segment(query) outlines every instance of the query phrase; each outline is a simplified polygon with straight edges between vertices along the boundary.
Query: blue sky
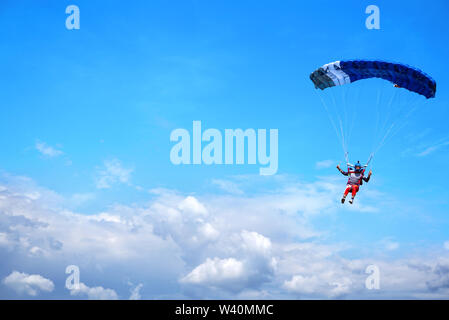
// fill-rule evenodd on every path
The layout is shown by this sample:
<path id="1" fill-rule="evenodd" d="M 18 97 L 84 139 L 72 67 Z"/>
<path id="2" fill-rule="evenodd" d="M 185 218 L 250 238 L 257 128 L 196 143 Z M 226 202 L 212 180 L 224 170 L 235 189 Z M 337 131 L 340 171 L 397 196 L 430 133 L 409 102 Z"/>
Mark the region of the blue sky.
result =
<path id="1" fill-rule="evenodd" d="M 449 52 L 446 18 L 449 6 L 445 1 L 434 1 L 430 7 L 419 1 L 350 1 L 338 6 L 329 1 L 298 2 L 248 1 L 233 4 L 226 1 L 134 1 L 132 5 L 123 1 L 3 1 L 0 7 L 0 57 L 2 62 L 0 131 L 1 209 L 0 252 L 2 260 L 0 298 L 96 298 L 89 288 L 101 287 L 105 298 L 126 298 L 133 293 L 142 298 L 309 298 L 372 297 L 373 293 L 363 289 L 365 266 L 374 262 L 384 268 L 385 288 L 374 294 L 376 298 L 448 298 L 447 275 L 438 271 L 449 263 L 447 170 L 449 154 L 447 57 Z M 437 97 L 422 104 L 401 129 L 378 153 L 372 163 L 373 177 L 362 189 L 352 207 L 338 203 L 346 181 L 335 169 L 335 164 L 344 162 L 343 152 L 308 74 L 327 62 L 355 58 L 395 61 L 417 66 L 437 80 Z M 204 129 L 279 129 L 279 169 L 275 176 L 259 176 L 259 165 L 173 165 L 170 161 L 170 133 L 178 127 L 191 131 L 193 120 L 201 120 Z M 370 84 L 366 86 L 357 106 L 359 125 L 350 151 L 351 159 L 365 161 L 369 152 L 367 145 L 373 137 Z M 64 289 L 66 265 L 80 264 L 86 289 L 79 294 Z M 81 30 L 65 29 L 66 6 L 78 4 L 81 14 Z M 372 3 L 380 8 L 380 30 L 367 30 L 365 8 Z M 36 273 L 43 277 L 34 290 L 23 286 L 23 279 Z M 213 270 L 221 270 L 229 278 L 215 279 Z M 411 261 L 430 270 L 419 273 Z M 65 234 L 72 222 L 77 233 Z M 33 227 L 38 221 L 47 223 L 50 227 Z M 116 247 L 104 239 L 119 239 Z M 400 273 L 402 284 L 393 284 Z M 350 278 L 346 273 L 357 274 L 359 279 Z"/>

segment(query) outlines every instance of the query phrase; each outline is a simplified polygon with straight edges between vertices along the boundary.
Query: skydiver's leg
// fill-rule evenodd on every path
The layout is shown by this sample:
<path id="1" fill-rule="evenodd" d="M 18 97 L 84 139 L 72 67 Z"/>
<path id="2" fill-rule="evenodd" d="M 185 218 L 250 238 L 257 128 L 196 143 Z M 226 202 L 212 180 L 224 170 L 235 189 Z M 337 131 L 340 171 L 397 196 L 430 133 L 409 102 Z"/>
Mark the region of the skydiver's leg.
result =
<path id="1" fill-rule="evenodd" d="M 351 189 L 351 185 L 347 185 L 346 189 L 345 190 L 342 198 L 341 201 L 343 204 L 345 201 L 345 199 Z"/>
<path id="2" fill-rule="evenodd" d="M 359 187 L 358 185 L 354 185 L 352 189 L 352 197 L 353 199 L 356 195 L 358 191 Z"/>
<path id="3" fill-rule="evenodd" d="M 351 189 L 353 187 L 351 185 L 347 185 L 347 186 L 344 192 L 344 197 L 346 197 Z"/>
<path id="4" fill-rule="evenodd" d="M 352 188 L 352 197 L 349 201 L 350 204 L 352 204 L 354 200 L 354 198 L 359 189 L 359 186 L 357 185 L 353 185 Z"/>

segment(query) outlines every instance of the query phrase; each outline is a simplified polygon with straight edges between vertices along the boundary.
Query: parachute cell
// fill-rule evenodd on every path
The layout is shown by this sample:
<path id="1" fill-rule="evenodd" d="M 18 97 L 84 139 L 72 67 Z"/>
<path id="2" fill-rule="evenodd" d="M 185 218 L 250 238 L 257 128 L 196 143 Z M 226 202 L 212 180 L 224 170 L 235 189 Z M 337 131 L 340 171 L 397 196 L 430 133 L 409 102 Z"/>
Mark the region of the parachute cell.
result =
<path id="1" fill-rule="evenodd" d="M 316 88 L 323 90 L 329 87 L 338 86 L 351 83 L 359 80 L 371 78 L 380 78 L 391 82 L 397 86 L 419 94 L 425 96 L 427 99 L 435 97 L 436 89 L 436 83 L 432 78 L 422 71 L 407 65 L 376 60 L 349 60 L 347 61 L 338 61 L 326 64 L 314 71 L 310 76 Z"/>

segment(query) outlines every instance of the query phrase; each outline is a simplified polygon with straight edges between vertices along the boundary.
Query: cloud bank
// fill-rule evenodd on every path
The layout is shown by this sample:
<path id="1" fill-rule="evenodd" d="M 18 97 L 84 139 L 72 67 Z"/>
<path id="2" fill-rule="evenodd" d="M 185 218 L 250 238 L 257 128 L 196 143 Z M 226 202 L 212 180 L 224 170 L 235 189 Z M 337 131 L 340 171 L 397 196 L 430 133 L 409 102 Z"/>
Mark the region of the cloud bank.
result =
<path id="1" fill-rule="evenodd" d="M 27 177 L 3 177 L 0 187 L 0 258 L 3 262 L 0 268 L 0 293 L 3 298 L 24 297 L 70 299 L 130 299 L 221 298 L 253 299 L 344 298 L 447 298 L 449 294 L 449 253 L 446 244 L 423 255 L 412 255 L 396 258 L 385 254 L 402 248 L 390 238 L 380 239 L 379 246 L 384 249 L 380 255 L 347 255 L 348 244 L 328 242 L 329 231 L 313 225 L 314 218 L 325 216 L 332 220 L 337 215 L 335 202 L 341 191 L 341 185 L 326 177 L 312 183 L 294 182 L 276 185 L 271 191 L 249 196 L 238 194 L 221 194 L 187 195 L 171 190 L 151 190 L 147 204 L 138 205 L 116 204 L 99 213 L 89 215 L 68 210 L 65 206 L 65 198 L 52 191 L 37 185 Z M 369 290 L 365 287 L 366 267 L 373 264 L 380 268 L 380 290 Z M 69 264 L 80 267 L 80 287 L 76 290 L 65 289 L 66 275 L 64 271 Z M 360 214 L 375 214 L 366 197 L 364 205 L 358 204 L 350 209 Z M 130 283 L 139 283 L 130 290 Z"/>
<path id="2" fill-rule="evenodd" d="M 50 280 L 45 278 L 40 275 L 35 274 L 31 275 L 23 273 L 17 271 L 13 271 L 12 273 L 3 279 L 4 285 L 11 288 L 19 294 L 25 294 L 31 296 L 37 296 L 41 292 L 49 292 L 53 291 L 54 287 L 54 283 Z"/>

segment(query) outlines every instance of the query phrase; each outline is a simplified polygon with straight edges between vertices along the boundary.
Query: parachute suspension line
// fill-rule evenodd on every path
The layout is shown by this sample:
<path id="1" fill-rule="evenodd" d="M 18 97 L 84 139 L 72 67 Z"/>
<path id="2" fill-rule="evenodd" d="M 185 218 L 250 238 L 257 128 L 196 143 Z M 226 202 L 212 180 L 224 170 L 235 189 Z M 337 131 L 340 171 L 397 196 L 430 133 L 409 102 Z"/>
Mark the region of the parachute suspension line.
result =
<path id="1" fill-rule="evenodd" d="M 343 110 L 344 120 L 343 122 L 344 126 L 344 130 L 343 130 L 347 135 L 348 131 L 347 125 L 348 123 L 348 112 L 344 97 L 344 93 L 346 88 L 346 86 L 343 86 L 341 91 Z M 349 138 L 346 134 L 346 137 L 345 142 L 349 143 Z"/>
<path id="2" fill-rule="evenodd" d="M 375 137 L 373 140 L 373 144 L 372 151 L 367 162 L 367 166 L 371 161 L 375 155 L 385 143 L 390 134 L 395 126 L 396 126 L 397 120 L 394 120 L 389 126 L 389 121 L 392 116 L 393 105 L 394 101 L 400 100 L 400 95 L 398 98 L 398 91 L 395 90 L 388 101 L 387 108 L 387 114 L 385 118 L 382 122 L 381 128 L 379 131 L 380 119 L 380 106 L 382 103 L 382 94 L 384 90 L 380 90 L 378 87 L 378 91 L 376 105 L 376 124 Z M 386 131 L 384 135 L 381 134 Z"/>
<path id="3" fill-rule="evenodd" d="M 390 131 L 392 126 L 394 126 L 394 122 L 387 130 L 388 125 L 391 115 L 392 105 L 395 100 L 397 95 L 397 91 L 394 91 L 394 92 L 388 102 L 387 107 L 388 112 L 386 118 L 382 123 L 381 129 L 379 132 L 380 135 L 383 132 L 387 131 L 387 133 L 383 137 L 379 137 L 380 141 L 376 139 L 376 146 L 374 149 L 373 154 L 374 154 L 378 151 L 379 147 L 384 141 L 389 132 Z"/>
<path id="4" fill-rule="evenodd" d="M 380 107 L 382 100 L 382 94 L 383 90 L 382 90 L 378 87 L 377 95 L 376 110 L 376 122 L 375 129 L 372 141 L 372 146 L 371 150 L 374 151 L 375 149 L 376 143 L 378 140 L 379 134 L 380 114 Z"/>
<path id="5" fill-rule="evenodd" d="M 342 99 L 343 103 L 342 103 L 346 118 L 345 121 L 345 125 L 343 130 L 346 134 L 345 145 L 345 159 L 347 164 L 349 164 L 349 153 L 347 148 L 350 144 L 357 117 L 357 112 L 359 104 L 361 93 L 366 84 L 362 82 L 358 85 L 363 87 L 359 88 L 358 86 L 354 87 L 342 86 L 343 90 L 342 91 Z M 356 98 L 351 100 L 353 101 L 348 101 L 349 90 L 354 97 Z"/>
<path id="6" fill-rule="evenodd" d="M 353 90 L 355 89 L 356 93 L 356 97 L 355 102 L 349 104 L 352 105 L 351 112 L 352 116 L 351 117 L 351 124 L 349 128 L 349 138 L 347 139 L 351 139 L 352 138 L 352 134 L 354 127 L 355 121 L 357 117 L 357 107 L 359 104 L 360 92 L 364 90 L 360 90 L 360 88 L 356 87 L 358 88 L 352 88 Z M 366 84 L 362 83 L 362 87 L 366 86 L 364 85 Z"/>
<path id="7" fill-rule="evenodd" d="M 336 110 L 336 114 L 338 119 L 341 137 L 342 141 L 341 141 L 344 153 L 346 154 L 347 153 L 346 138 L 344 128 L 341 117 L 338 111 L 338 107 L 337 104 L 333 91 L 329 91 L 331 92 L 332 99 L 334 106 L 334 110 Z"/>
<path id="8" fill-rule="evenodd" d="M 332 125 L 339 140 L 341 140 L 339 134 L 339 133 L 336 126 L 334 121 L 331 116 L 331 114 L 327 105 L 322 96 L 318 94 L 320 98 L 321 102 Z"/>
<path id="9" fill-rule="evenodd" d="M 371 153 L 369 157 L 368 161 L 367 161 L 365 166 L 368 167 L 370 163 L 374 156 L 374 153 Z"/>
<path id="10" fill-rule="evenodd" d="M 333 127 L 337 136 L 341 143 L 341 138 L 338 131 L 334 121 L 331 116 L 331 114 L 327 105 L 322 96 L 320 94 L 320 99 L 324 108 Z"/>
<path id="11" fill-rule="evenodd" d="M 352 133 L 352 129 L 354 124 L 355 119 L 354 114 L 354 108 L 352 108 L 349 111 L 347 98 L 348 94 L 349 88 L 348 86 L 343 86 L 343 90 L 341 90 L 342 94 L 343 107 L 345 111 L 345 120 L 346 128 L 345 132 L 347 132 L 346 141 L 347 145 L 350 145 Z M 351 118 L 351 125 L 349 125 L 348 116 Z"/>
<path id="12" fill-rule="evenodd" d="M 410 115 L 416 111 L 420 105 L 420 101 L 421 97 L 413 95 L 411 99 L 407 99 L 407 94 L 402 90 L 403 94 L 399 93 L 398 113 L 395 118 L 396 120 L 391 124 L 378 146 L 375 152 L 377 152 L 387 141 L 389 139 L 393 137 L 404 127 L 408 124 Z M 405 114 L 405 106 L 410 109 Z M 396 130 L 392 129 L 396 128 Z"/>
<path id="13" fill-rule="evenodd" d="M 396 119 L 404 119 L 403 123 L 399 123 L 399 120 L 396 120 L 391 124 L 379 143 L 375 150 L 374 149 L 373 155 L 379 151 L 385 144 L 387 140 L 395 136 L 402 128 L 408 124 L 408 119 L 413 112 L 419 107 L 418 102 L 419 104 L 419 99 L 416 98 L 412 105 L 412 108 L 408 111 L 404 117 L 399 117 L 401 116 L 396 117 Z M 402 105 L 399 105 L 401 112 L 404 109 Z M 393 130 L 396 126 L 396 130 L 393 131 Z"/>
<path id="14" fill-rule="evenodd" d="M 345 154 L 349 153 L 347 152 L 347 148 L 345 138 L 344 132 L 341 119 L 339 119 L 340 129 L 341 134 L 342 136 L 342 140 L 343 150 Z"/>
<path id="15" fill-rule="evenodd" d="M 385 144 L 387 140 L 393 137 L 399 132 L 400 132 L 402 128 L 406 126 L 408 123 L 408 119 L 413 112 L 420 106 L 418 105 L 414 105 L 410 111 L 404 116 L 405 121 L 401 124 L 398 126 L 395 125 L 398 123 L 396 122 L 391 125 L 391 129 L 393 129 L 393 126 L 396 126 L 396 129 L 394 132 L 390 130 L 386 134 L 382 142 L 378 147 L 376 151 L 377 152 Z"/>
<path id="16" fill-rule="evenodd" d="M 375 119 L 376 117 L 375 124 L 375 128 L 373 136 L 371 140 L 371 152 L 365 166 L 368 167 L 374 155 L 374 152 L 376 144 L 378 133 L 379 120 L 380 116 L 379 107 L 381 99 L 381 91 L 378 86 L 377 90 L 376 99 L 376 105 L 375 110 L 376 108 L 376 114 Z"/>
<path id="17" fill-rule="evenodd" d="M 380 124 L 380 116 L 381 112 L 380 111 L 380 107 L 382 104 L 383 97 L 383 93 L 385 85 L 383 85 L 377 87 L 377 91 L 376 108 L 376 122 L 375 129 L 372 141 L 371 153 L 366 164 L 367 167 L 373 158 L 378 148 L 377 147 L 377 142 L 379 141 L 380 137 L 380 132 L 379 128 Z"/>
<path id="18" fill-rule="evenodd" d="M 388 112 L 386 117 L 384 121 L 383 122 L 382 128 L 381 128 L 380 132 L 385 132 L 387 126 L 389 122 L 391 115 L 391 111 L 393 103 L 396 98 L 397 94 L 397 92 L 395 89 L 394 92 L 391 97 L 388 104 L 387 103 L 387 108 Z"/>
<path id="19" fill-rule="evenodd" d="M 327 104 L 323 98 L 324 97 L 317 92 L 317 94 L 319 97 L 329 119 L 333 127 L 337 137 L 340 142 L 342 146 L 342 148 L 345 154 L 345 158 L 347 158 L 347 152 L 343 140 L 344 142 L 344 140 L 343 136 L 340 136 L 340 134 L 335 123 L 333 117 L 332 119 L 331 113 Z"/>
<path id="20" fill-rule="evenodd" d="M 377 152 L 384 144 L 386 140 L 389 136 L 391 132 L 395 125 L 395 123 L 392 123 L 385 134 L 377 147 L 375 151 L 376 154 Z"/>

